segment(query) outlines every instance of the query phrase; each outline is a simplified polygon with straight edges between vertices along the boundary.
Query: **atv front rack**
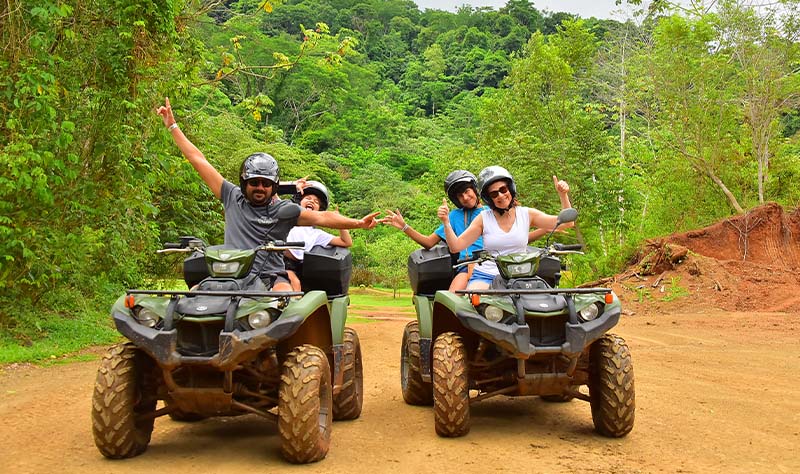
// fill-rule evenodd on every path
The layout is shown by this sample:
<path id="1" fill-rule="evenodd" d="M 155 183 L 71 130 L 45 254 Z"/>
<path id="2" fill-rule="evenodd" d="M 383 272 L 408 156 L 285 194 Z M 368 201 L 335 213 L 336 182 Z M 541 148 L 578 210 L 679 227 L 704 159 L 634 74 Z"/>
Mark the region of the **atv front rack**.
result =
<path id="1" fill-rule="evenodd" d="M 243 297 L 284 297 L 303 296 L 304 292 L 294 291 L 272 291 L 260 292 L 238 291 L 189 291 L 157 290 L 144 290 L 132 289 L 125 292 L 128 294 L 144 294 L 162 296 L 227 296 L 234 297 L 238 296 Z"/>

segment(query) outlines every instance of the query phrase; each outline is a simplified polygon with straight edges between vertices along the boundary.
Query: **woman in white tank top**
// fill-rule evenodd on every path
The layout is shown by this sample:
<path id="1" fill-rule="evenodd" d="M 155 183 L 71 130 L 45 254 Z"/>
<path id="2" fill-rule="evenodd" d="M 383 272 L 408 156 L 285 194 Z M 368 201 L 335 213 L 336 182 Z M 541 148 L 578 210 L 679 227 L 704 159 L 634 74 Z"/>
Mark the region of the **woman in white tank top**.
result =
<path id="1" fill-rule="evenodd" d="M 536 209 L 521 206 L 516 199 L 516 187 L 513 177 L 505 168 L 498 166 L 490 166 L 481 171 L 478 178 L 480 197 L 489 208 L 480 213 L 460 236 L 456 236 L 449 222 L 449 209 L 445 201 L 436 213 L 444 225 L 448 246 L 451 252 L 459 252 L 470 245 L 482 236 L 485 249 L 495 256 L 525 252 L 528 244 L 530 228 L 534 226 L 541 229 L 550 230 L 556 226 L 557 216 L 550 215 Z M 476 266 L 468 285 L 470 289 L 488 288 L 493 280 L 499 273 L 494 262 L 484 262 Z M 563 208 L 571 207 L 568 196 L 569 186 L 565 181 L 559 181 L 554 175 L 553 180 Z M 568 227 L 574 225 L 570 223 L 563 226 Z"/>

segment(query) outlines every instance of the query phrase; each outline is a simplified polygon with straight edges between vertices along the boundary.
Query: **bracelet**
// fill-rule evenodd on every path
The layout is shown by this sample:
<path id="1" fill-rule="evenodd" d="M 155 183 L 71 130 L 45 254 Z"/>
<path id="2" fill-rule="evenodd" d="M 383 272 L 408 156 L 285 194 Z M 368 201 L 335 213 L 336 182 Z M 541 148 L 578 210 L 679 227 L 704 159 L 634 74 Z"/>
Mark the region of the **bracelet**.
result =
<path id="1" fill-rule="evenodd" d="M 404 232 L 409 228 L 409 224 L 407 223 L 402 227 L 401 231 Z"/>
<path id="2" fill-rule="evenodd" d="M 167 127 L 168 131 L 172 131 L 173 129 L 178 128 L 178 124 L 176 122 Z"/>

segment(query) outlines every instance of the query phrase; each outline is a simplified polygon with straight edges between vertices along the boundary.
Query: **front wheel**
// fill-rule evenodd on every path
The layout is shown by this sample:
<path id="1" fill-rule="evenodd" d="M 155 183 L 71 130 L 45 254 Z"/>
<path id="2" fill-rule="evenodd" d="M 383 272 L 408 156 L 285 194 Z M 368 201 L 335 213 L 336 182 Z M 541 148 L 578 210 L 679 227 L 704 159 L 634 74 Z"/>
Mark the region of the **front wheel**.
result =
<path id="1" fill-rule="evenodd" d="M 333 405 L 333 412 L 334 420 L 350 420 L 358 418 L 361 414 L 363 402 L 363 375 L 362 358 L 359 339 L 356 331 L 350 328 L 345 328 L 343 342 L 344 349 L 342 366 L 343 376 L 343 383 L 340 392 L 334 396 Z"/>
<path id="2" fill-rule="evenodd" d="M 601 435 L 609 437 L 622 437 L 629 433 L 633 427 L 635 415 L 635 400 L 634 375 L 630 352 L 623 338 L 613 335 L 607 334 L 593 343 L 590 349 L 589 386 L 591 411 L 595 429 Z"/>
<path id="3" fill-rule="evenodd" d="M 435 420 L 435 428 L 438 435 L 445 437 L 458 437 L 466 435 L 470 429 L 469 385 L 468 362 L 468 355 L 462 339 L 457 333 L 449 332 L 438 336 L 432 348 L 433 360 L 433 396 Z"/>
<path id="4" fill-rule="evenodd" d="M 433 405 L 433 391 L 431 383 L 423 381 L 421 374 L 421 366 L 419 326 L 417 321 L 412 321 L 407 324 L 404 330 L 401 351 L 401 388 L 403 397 L 406 403 L 412 405 Z"/>
<path id="5" fill-rule="evenodd" d="M 293 463 L 309 463 L 319 461 L 327 455 L 331 438 L 332 411 L 332 391 L 330 370 L 327 357 L 324 352 L 315 346 L 303 345 L 296 348 L 288 354 L 283 364 L 279 394 L 279 417 L 278 424 L 281 441 L 281 451 L 284 458 Z"/>
<path id="6" fill-rule="evenodd" d="M 133 344 L 126 343 L 112 346 L 103 358 L 98 369 L 92 400 L 92 417 L 94 441 L 99 451 L 107 458 L 116 459 L 135 457 L 145 451 L 150 441 L 154 423 L 154 417 L 141 417 L 155 411 L 157 400 L 154 387 L 147 385 L 147 356 L 139 352 Z"/>

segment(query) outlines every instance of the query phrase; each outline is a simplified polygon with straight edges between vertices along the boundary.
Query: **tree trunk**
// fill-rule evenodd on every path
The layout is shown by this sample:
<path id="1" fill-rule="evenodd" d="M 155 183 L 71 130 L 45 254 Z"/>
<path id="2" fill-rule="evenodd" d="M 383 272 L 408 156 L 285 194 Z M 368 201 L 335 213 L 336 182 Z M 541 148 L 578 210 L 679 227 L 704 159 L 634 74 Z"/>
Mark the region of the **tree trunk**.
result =
<path id="1" fill-rule="evenodd" d="M 708 177 L 720 188 L 728 200 L 729 204 L 740 214 L 744 214 L 745 212 L 743 208 L 739 204 L 737 200 L 733 194 L 725 185 L 712 171 L 707 169 L 705 172 Z"/>

